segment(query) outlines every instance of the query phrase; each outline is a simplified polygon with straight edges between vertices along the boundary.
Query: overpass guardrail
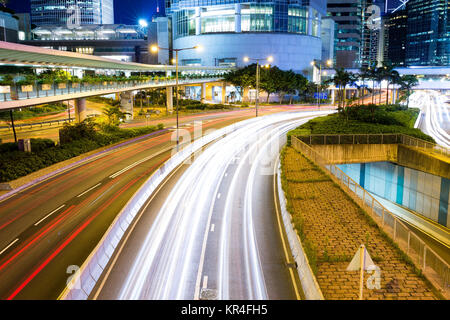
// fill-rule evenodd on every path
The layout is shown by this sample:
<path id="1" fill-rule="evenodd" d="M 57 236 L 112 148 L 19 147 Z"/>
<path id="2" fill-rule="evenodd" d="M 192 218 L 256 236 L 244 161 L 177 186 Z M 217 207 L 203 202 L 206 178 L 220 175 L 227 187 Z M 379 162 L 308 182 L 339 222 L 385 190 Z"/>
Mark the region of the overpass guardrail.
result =
<path id="1" fill-rule="evenodd" d="M 140 80 L 118 81 L 105 81 L 97 83 L 81 83 L 72 82 L 62 83 L 40 84 L 37 82 L 27 85 L 22 85 L 0 86 L 0 102 L 41 98 L 91 92 L 95 95 L 99 95 L 95 91 L 110 91 L 116 89 L 124 91 L 124 89 L 139 90 L 146 86 L 155 87 L 173 86 L 177 83 L 175 79 L 153 79 L 151 80 Z M 221 78 L 216 75 L 196 78 L 182 79 L 178 81 L 179 85 L 193 84 L 209 80 L 212 81 L 219 81 Z"/>
<path id="2" fill-rule="evenodd" d="M 355 199 L 362 206 L 382 229 L 389 234 L 397 245 L 404 250 L 416 265 L 420 267 L 423 274 L 425 274 L 435 287 L 439 289 L 446 299 L 450 299 L 450 265 L 444 260 L 400 220 L 394 214 L 389 211 L 367 191 L 335 165 L 331 164 L 305 142 L 292 135 L 291 140 L 292 146 L 313 161 L 332 177 L 334 177 L 343 189 L 352 191 L 356 195 Z M 409 143 L 416 143 L 408 140 L 400 140 Z M 321 141 L 326 141 L 326 135 L 321 135 L 325 140 Z"/>

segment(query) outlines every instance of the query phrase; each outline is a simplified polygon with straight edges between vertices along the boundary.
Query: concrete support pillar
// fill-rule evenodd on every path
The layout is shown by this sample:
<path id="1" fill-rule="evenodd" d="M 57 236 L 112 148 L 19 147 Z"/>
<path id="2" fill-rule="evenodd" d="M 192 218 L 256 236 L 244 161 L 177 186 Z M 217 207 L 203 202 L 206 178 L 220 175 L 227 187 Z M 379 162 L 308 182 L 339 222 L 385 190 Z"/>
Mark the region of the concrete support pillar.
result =
<path id="1" fill-rule="evenodd" d="M 128 113 L 126 117 L 126 120 L 132 120 L 133 118 L 134 97 L 134 96 L 132 91 L 128 91 L 126 92 L 122 92 L 120 95 L 120 109 L 124 112 Z"/>
<path id="2" fill-rule="evenodd" d="M 171 114 L 173 111 L 173 87 L 166 87 L 166 101 L 167 109 Z"/>
<path id="3" fill-rule="evenodd" d="M 335 103 L 336 89 L 331 89 L 331 102 L 333 106 Z"/>
<path id="4" fill-rule="evenodd" d="M 203 103 L 205 101 L 206 97 L 206 83 L 202 83 L 201 86 L 201 102 Z"/>
<path id="5" fill-rule="evenodd" d="M 235 4 L 235 32 L 237 33 L 241 33 L 241 4 Z"/>
<path id="6" fill-rule="evenodd" d="M 79 98 L 81 99 L 76 99 L 74 100 L 75 114 L 76 122 L 79 123 L 83 121 L 87 118 L 86 99 L 84 98 Z"/>
<path id="7" fill-rule="evenodd" d="M 226 103 L 226 84 L 225 82 L 222 84 L 221 97 L 222 95 L 221 100 L 222 103 Z"/>

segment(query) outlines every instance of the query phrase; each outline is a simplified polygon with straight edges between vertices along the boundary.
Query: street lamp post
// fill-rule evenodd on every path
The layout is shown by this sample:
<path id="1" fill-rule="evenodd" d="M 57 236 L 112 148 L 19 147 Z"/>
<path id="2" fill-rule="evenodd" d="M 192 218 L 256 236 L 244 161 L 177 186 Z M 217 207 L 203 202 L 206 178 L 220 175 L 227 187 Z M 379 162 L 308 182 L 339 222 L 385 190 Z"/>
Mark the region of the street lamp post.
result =
<path id="1" fill-rule="evenodd" d="M 320 60 L 314 60 L 310 63 L 314 67 L 316 67 L 316 62 L 318 63 L 319 67 L 319 79 L 317 85 L 317 91 L 318 95 L 317 100 L 318 107 L 320 110 L 320 99 L 321 91 L 320 86 L 322 83 L 322 68 L 323 62 Z M 330 67 L 332 66 L 332 60 L 327 60 L 326 63 L 327 66 Z"/>
<path id="2" fill-rule="evenodd" d="M 244 61 L 247 62 L 251 60 L 252 60 L 256 61 L 257 65 L 256 72 L 256 96 L 255 105 L 256 113 L 256 117 L 258 117 L 258 113 L 259 97 L 259 88 L 260 68 L 260 64 L 259 62 L 263 60 L 267 60 L 268 62 L 272 62 L 274 57 L 270 56 L 266 58 L 254 58 L 244 57 Z"/>
<path id="3" fill-rule="evenodd" d="M 179 116 L 178 97 L 178 87 L 179 83 L 178 79 L 178 52 L 186 50 L 196 49 L 201 51 L 202 47 L 198 45 L 194 47 L 176 49 L 162 48 L 156 45 L 152 45 L 150 50 L 154 53 L 158 52 L 160 50 L 175 51 L 176 56 L 175 60 L 176 68 L 176 117 L 176 132 L 177 136 L 176 141 L 177 152 L 179 149 Z"/>

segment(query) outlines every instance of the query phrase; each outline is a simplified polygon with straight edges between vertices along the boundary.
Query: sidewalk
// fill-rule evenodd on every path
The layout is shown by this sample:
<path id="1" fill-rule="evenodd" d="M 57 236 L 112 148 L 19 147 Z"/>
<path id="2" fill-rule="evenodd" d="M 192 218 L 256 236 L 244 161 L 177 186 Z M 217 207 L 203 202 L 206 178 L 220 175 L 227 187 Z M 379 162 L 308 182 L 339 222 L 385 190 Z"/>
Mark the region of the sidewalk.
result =
<path id="1" fill-rule="evenodd" d="M 359 271 L 345 271 L 361 243 L 365 245 L 374 262 L 381 270 L 381 288 L 370 290 L 364 285 L 364 299 L 375 300 L 414 300 L 418 299 L 429 300 L 441 298 L 434 293 L 432 287 L 417 273 L 412 265 L 408 263 L 402 254 L 358 205 L 324 173 L 317 167 L 290 146 L 285 151 L 282 162 L 283 185 L 293 221 L 308 255 L 309 260 L 325 299 L 339 300 L 358 299 L 359 287 Z M 370 275 L 366 271 L 364 284 Z"/>

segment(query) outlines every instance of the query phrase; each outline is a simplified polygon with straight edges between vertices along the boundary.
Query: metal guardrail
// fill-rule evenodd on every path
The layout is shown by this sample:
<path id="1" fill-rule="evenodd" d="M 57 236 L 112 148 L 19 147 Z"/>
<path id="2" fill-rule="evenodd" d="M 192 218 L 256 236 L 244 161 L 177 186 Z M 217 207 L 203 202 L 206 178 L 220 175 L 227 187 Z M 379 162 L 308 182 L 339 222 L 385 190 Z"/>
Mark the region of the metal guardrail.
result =
<path id="1" fill-rule="evenodd" d="M 340 185 L 354 192 L 360 200 L 360 205 L 369 209 L 368 212 L 381 228 L 389 234 L 393 239 L 411 258 L 416 265 L 420 267 L 422 271 L 437 288 L 441 289 L 442 294 L 448 299 L 450 296 L 450 266 L 433 250 L 401 221 L 394 214 L 389 211 L 368 192 L 357 183 L 334 164 L 330 164 L 318 153 L 305 143 L 293 135 L 291 141 L 293 147 L 302 153 L 336 178 Z"/>
<path id="2" fill-rule="evenodd" d="M 402 144 L 413 147 L 424 149 L 430 152 L 436 153 L 450 157 L 450 150 L 442 146 L 420 139 L 403 134 L 314 134 L 310 135 L 297 137 L 306 144 L 313 145 L 340 144 Z"/>
<path id="3" fill-rule="evenodd" d="M 38 126 L 42 127 L 43 125 L 48 124 L 51 126 L 54 123 L 61 124 L 59 123 L 71 122 L 75 121 L 75 118 L 71 118 L 71 119 L 66 118 L 66 119 L 51 120 L 47 121 L 30 123 L 18 124 L 14 124 L 14 127 L 20 129 L 24 127 L 29 127 L 30 130 L 31 128 L 32 130 L 33 126 Z M 0 126 L 0 129 L 5 129 L 12 130 L 12 126 L 10 125 L 6 126 Z"/>
<path id="4" fill-rule="evenodd" d="M 63 95 L 115 89 L 125 89 L 146 86 L 156 86 L 175 85 L 176 81 L 174 78 L 169 80 L 145 80 L 115 81 L 105 81 L 93 84 L 83 83 L 59 83 L 54 83 L 46 85 L 38 84 L 37 82 L 31 85 L 17 86 L 19 85 L 10 86 L 10 92 L 2 93 L 0 95 L 0 102 L 41 98 Z M 212 81 L 219 80 L 220 76 L 211 76 L 195 79 L 179 79 L 179 85 L 195 83 L 201 81 L 210 80 Z"/>

